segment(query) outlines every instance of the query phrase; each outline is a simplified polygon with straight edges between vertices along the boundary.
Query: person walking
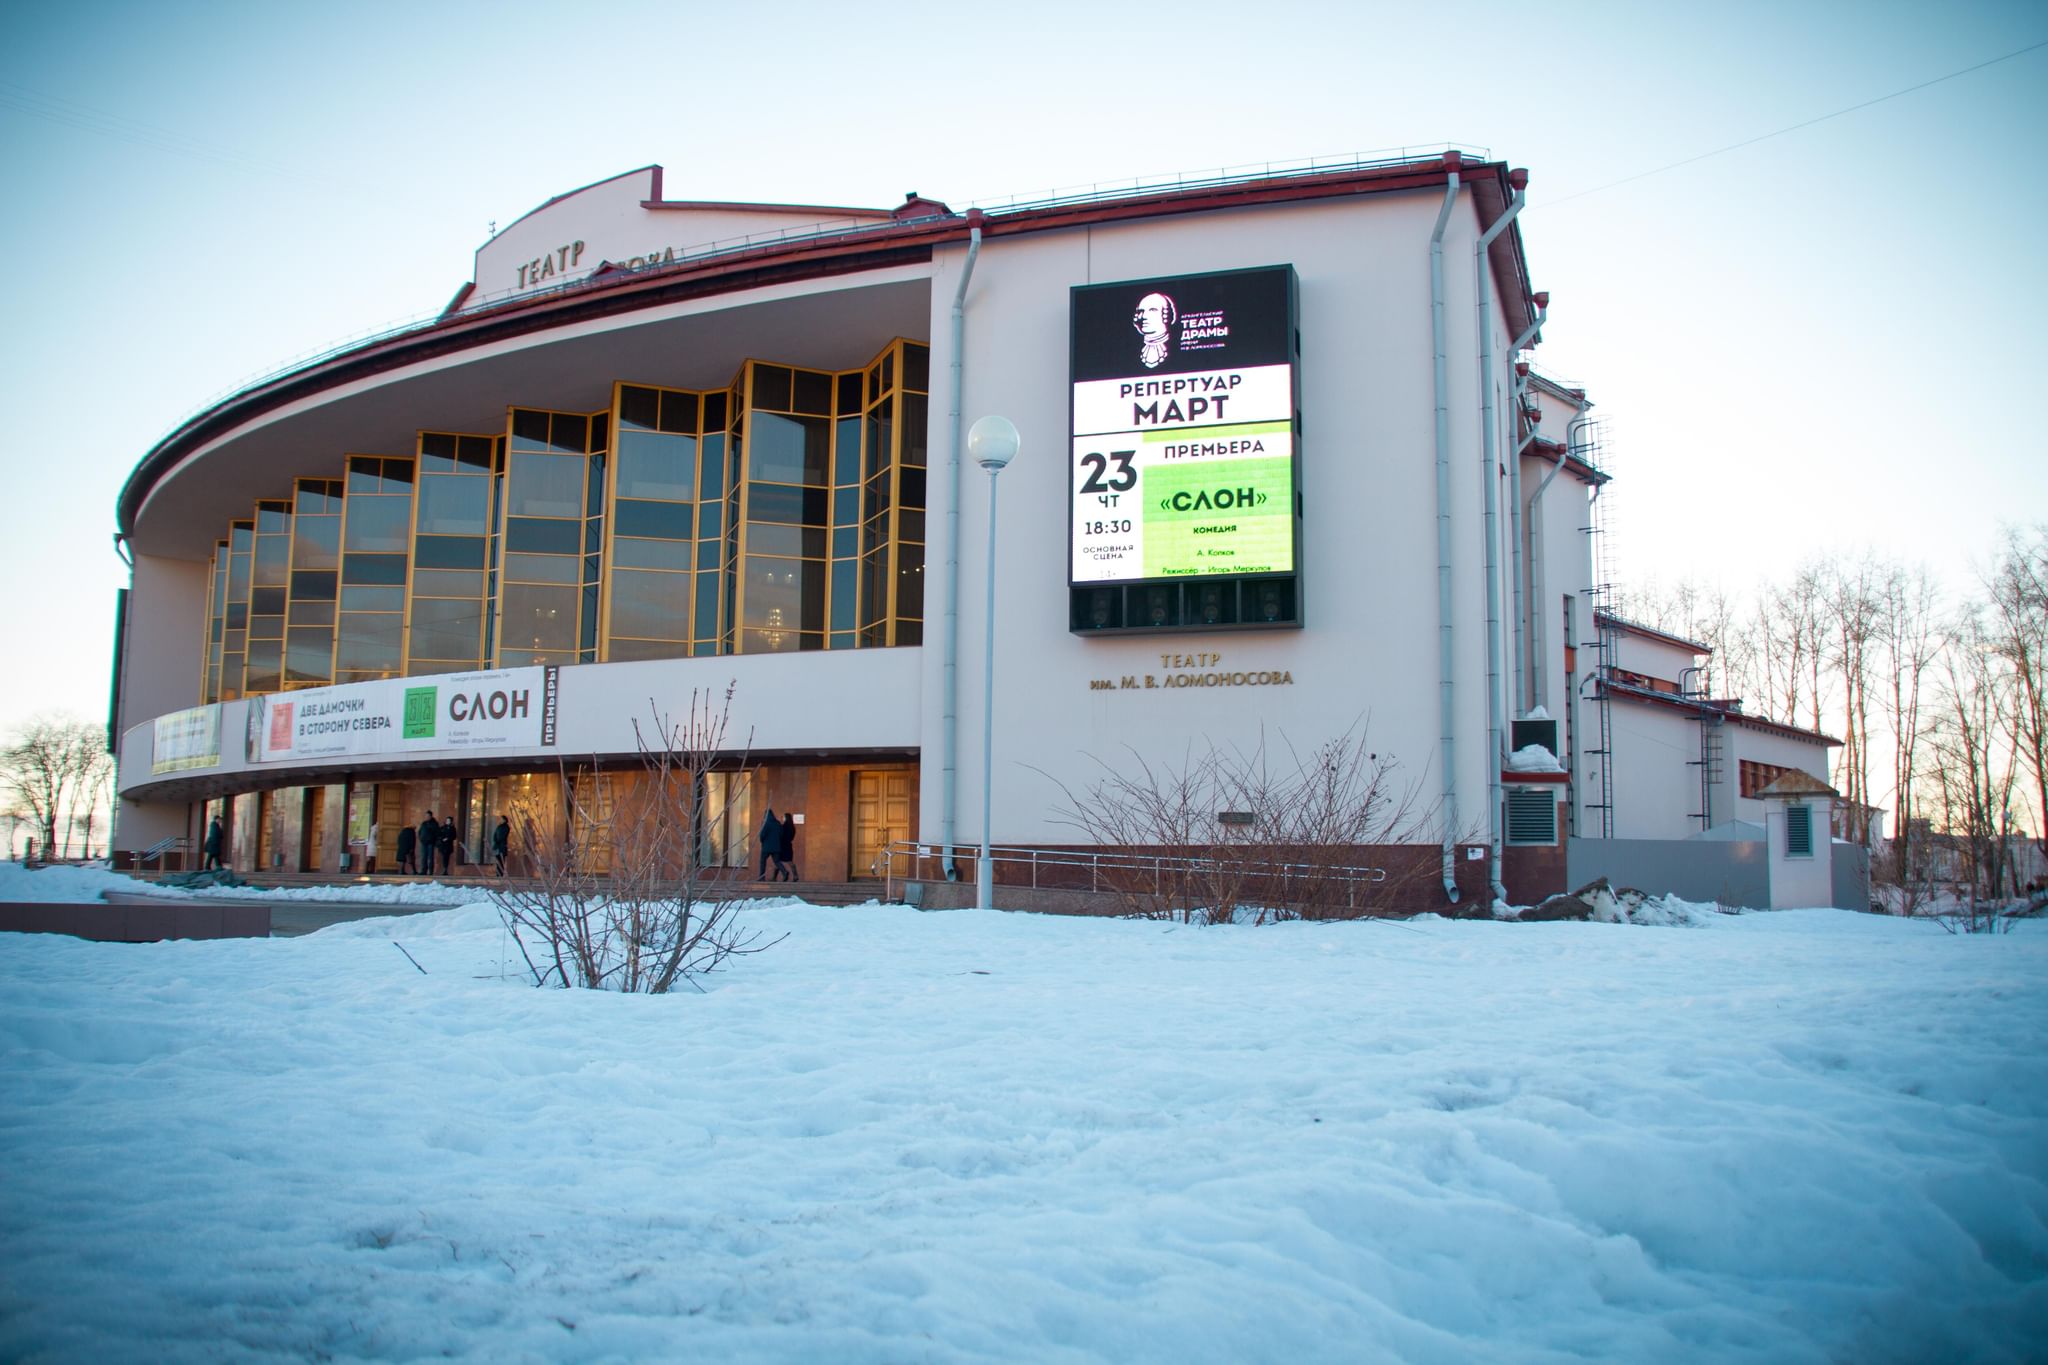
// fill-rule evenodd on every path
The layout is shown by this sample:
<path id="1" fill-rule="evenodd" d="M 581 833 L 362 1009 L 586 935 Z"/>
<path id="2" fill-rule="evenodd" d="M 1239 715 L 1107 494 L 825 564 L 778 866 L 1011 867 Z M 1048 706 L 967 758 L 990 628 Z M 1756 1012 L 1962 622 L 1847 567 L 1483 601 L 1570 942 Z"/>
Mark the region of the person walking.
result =
<path id="1" fill-rule="evenodd" d="M 760 848 L 759 868 L 756 881 L 765 880 L 771 859 L 775 859 L 781 845 L 782 827 L 771 806 L 766 812 L 757 837 Z"/>
<path id="2" fill-rule="evenodd" d="M 793 813 L 785 812 L 780 831 L 780 844 L 777 856 L 778 879 L 801 881 L 795 866 L 795 845 L 797 825 Z"/>
<path id="3" fill-rule="evenodd" d="M 417 832 L 413 826 L 405 825 L 400 828 L 396 837 L 396 869 L 399 874 L 414 873 L 418 871 L 415 855 Z"/>
<path id="4" fill-rule="evenodd" d="M 490 844 L 495 863 L 496 875 L 503 877 L 505 870 L 505 864 L 509 846 L 510 828 L 508 817 L 501 813 L 499 821 L 492 833 Z"/>
<path id="5" fill-rule="evenodd" d="M 439 846 L 441 858 L 441 870 L 443 875 L 452 875 L 452 862 L 455 849 L 458 843 L 458 829 L 452 817 L 441 825 Z"/>
<path id="6" fill-rule="evenodd" d="M 365 860 L 365 875 L 372 875 L 376 872 L 380 849 L 381 833 L 381 824 L 374 819 L 369 826 Z"/>
<path id="7" fill-rule="evenodd" d="M 429 809 L 418 828 L 419 850 L 423 876 L 432 876 L 436 854 L 440 845 L 440 824 Z"/>
<path id="8" fill-rule="evenodd" d="M 220 818 L 216 815 L 212 820 L 205 838 L 203 846 L 204 857 L 203 870 L 214 870 L 223 867 L 222 856 L 224 837 L 224 830 Z"/>

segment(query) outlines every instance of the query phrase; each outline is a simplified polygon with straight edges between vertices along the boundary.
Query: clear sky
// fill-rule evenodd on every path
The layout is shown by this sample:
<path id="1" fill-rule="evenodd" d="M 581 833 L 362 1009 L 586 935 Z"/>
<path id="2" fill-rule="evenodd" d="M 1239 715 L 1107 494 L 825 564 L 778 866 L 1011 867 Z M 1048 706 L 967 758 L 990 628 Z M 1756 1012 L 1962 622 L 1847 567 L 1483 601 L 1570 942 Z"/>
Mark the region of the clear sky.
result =
<path id="1" fill-rule="evenodd" d="M 2042 234 L 2048 187 L 2034 160 L 2048 124 L 2048 47 L 1678 169 L 1650 171 L 1867 102 L 2048 40 L 2048 6 L 2036 3 L 1386 4 L 959 5 L 117 4 L 80 0 L 0 11 L 0 305 L 1 637 L 0 730 L 44 709 L 104 716 L 115 592 L 127 580 L 111 544 L 117 490 L 154 441 L 211 399 L 289 360 L 444 305 L 490 231 L 561 192 L 648 162 L 665 165 L 668 197 L 891 206 L 912 189 L 954 204 L 1149 175 L 1457 141 L 1532 171 L 1523 227 L 1535 282 L 1554 294 L 1540 365 L 1589 389 L 1611 428 L 1616 562 L 1621 578 L 1698 576 L 1743 586 L 1820 551 L 1871 545 L 1965 583 L 2000 521 L 2048 519 L 2038 395 L 2048 374 Z"/>

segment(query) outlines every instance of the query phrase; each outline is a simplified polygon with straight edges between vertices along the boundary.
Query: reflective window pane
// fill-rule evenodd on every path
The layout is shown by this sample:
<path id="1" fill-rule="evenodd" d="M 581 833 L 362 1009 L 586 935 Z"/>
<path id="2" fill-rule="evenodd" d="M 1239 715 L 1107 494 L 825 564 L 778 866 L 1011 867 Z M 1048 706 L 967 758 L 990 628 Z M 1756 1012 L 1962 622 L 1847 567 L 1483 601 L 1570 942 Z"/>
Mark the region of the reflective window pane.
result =
<path id="1" fill-rule="evenodd" d="M 349 498 L 343 547 L 348 550 L 405 553 L 411 533 L 411 499 L 407 497 L 379 496 L 363 496 Z"/>
<path id="2" fill-rule="evenodd" d="M 409 650 L 414 659 L 474 660 L 480 657 L 483 617 L 481 605 L 475 601 L 425 599 L 415 598 L 413 603 Z"/>
<path id="3" fill-rule="evenodd" d="M 504 590 L 504 608 L 500 630 L 500 646 L 508 657 L 533 651 L 573 651 L 577 645 L 577 612 L 578 590 L 572 587 L 537 586 L 509 583 Z"/>
<path id="4" fill-rule="evenodd" d="M 694 555 L 693 542 L 620 538 L 614 541 L 613 560 L 615 569 L 633 568 L 689 570 Z"/>
<path id="5" fill-rule="evenodd" d="M 488 480 L 473 476 L 424 476 L 419 487 L 418 533 L 423 534 L 481 535 L 486 533 L 490 491 Z"/>
<path id="6" fill-rule="evenodd" d="M 515 452 L 511 458 L 507 493 L 510 510 L 514 515 L 580 517 L 584 509 L 584 486 L 587 460 L 580 456 Z"/>
<path id="7" fill-rule="evenodd" d="M 680 640 L 689 639 L 688 620 L 690 581 L 688 575 L 629 571 L 614 571 L 610 626 L 612 636 Z"/>

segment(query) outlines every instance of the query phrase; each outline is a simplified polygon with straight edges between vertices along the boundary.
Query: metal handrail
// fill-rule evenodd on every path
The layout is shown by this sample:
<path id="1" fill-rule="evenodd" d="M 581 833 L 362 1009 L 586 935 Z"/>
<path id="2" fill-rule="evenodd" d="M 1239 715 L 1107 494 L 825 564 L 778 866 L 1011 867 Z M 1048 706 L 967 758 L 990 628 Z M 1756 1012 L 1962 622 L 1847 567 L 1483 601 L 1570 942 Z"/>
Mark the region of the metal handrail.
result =
<path id="1" fill-rule="evenodd" d="M 1022 865 L 1030 867 L 1029 889 L 1039 890 L 1041 869 L 1082 866 L 1089 870 L 1089 892 L 1103 891 L 1103 872 L 1152 872 L 1155 895 L 1162 889 L 1162 879 L 1167 870 L 1197 871 L 1222 867 L 1224 860 L 1212 855 L 1147 854 L 1077 849 L 1050 849 L 1031 846 L 990 846 L 990 860 L 993 865 Z M 1273 860 L 1248 860 L 1243 865 L 1256 876 L 1313 876 L 1342 884 L 1377 884 L 1387 881 L 1387 870 L 1381 867 Z M 918 875 L 925 862 L 942 865 L 946 851 L 938 845 L 907 841 L 886 842 L 878 861 L 884 881 L 885 899 L 894 899 L 894 881 L 900 876 L 906 882 L 940 880 L 944 878 Z M 970 860 L 979 855 L 979 846 L 960 846 L 953 849 L 953 858 Z M 910 869 L 900 874 L 895 864 L 899 856 L 908 860 Z M 1021 885 L 1013 881 L 1002 885 Z"/>

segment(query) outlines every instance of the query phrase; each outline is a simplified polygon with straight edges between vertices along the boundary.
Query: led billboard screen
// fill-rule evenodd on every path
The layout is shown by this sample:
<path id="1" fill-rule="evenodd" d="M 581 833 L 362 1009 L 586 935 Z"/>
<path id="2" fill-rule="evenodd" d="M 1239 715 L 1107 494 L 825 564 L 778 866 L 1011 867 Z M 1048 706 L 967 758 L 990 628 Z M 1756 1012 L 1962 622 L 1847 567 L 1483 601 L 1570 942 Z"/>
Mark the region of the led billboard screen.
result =
<path id="1" fill-rule="evenodd" d="M 1072 292 L 1070 582 L 1075 585 L 1127 584 L 1220 575 L 1294 574 L 1297 564 L 1296 334 L 1294 273 L 1290 265 L 1074 287 Z"/>

